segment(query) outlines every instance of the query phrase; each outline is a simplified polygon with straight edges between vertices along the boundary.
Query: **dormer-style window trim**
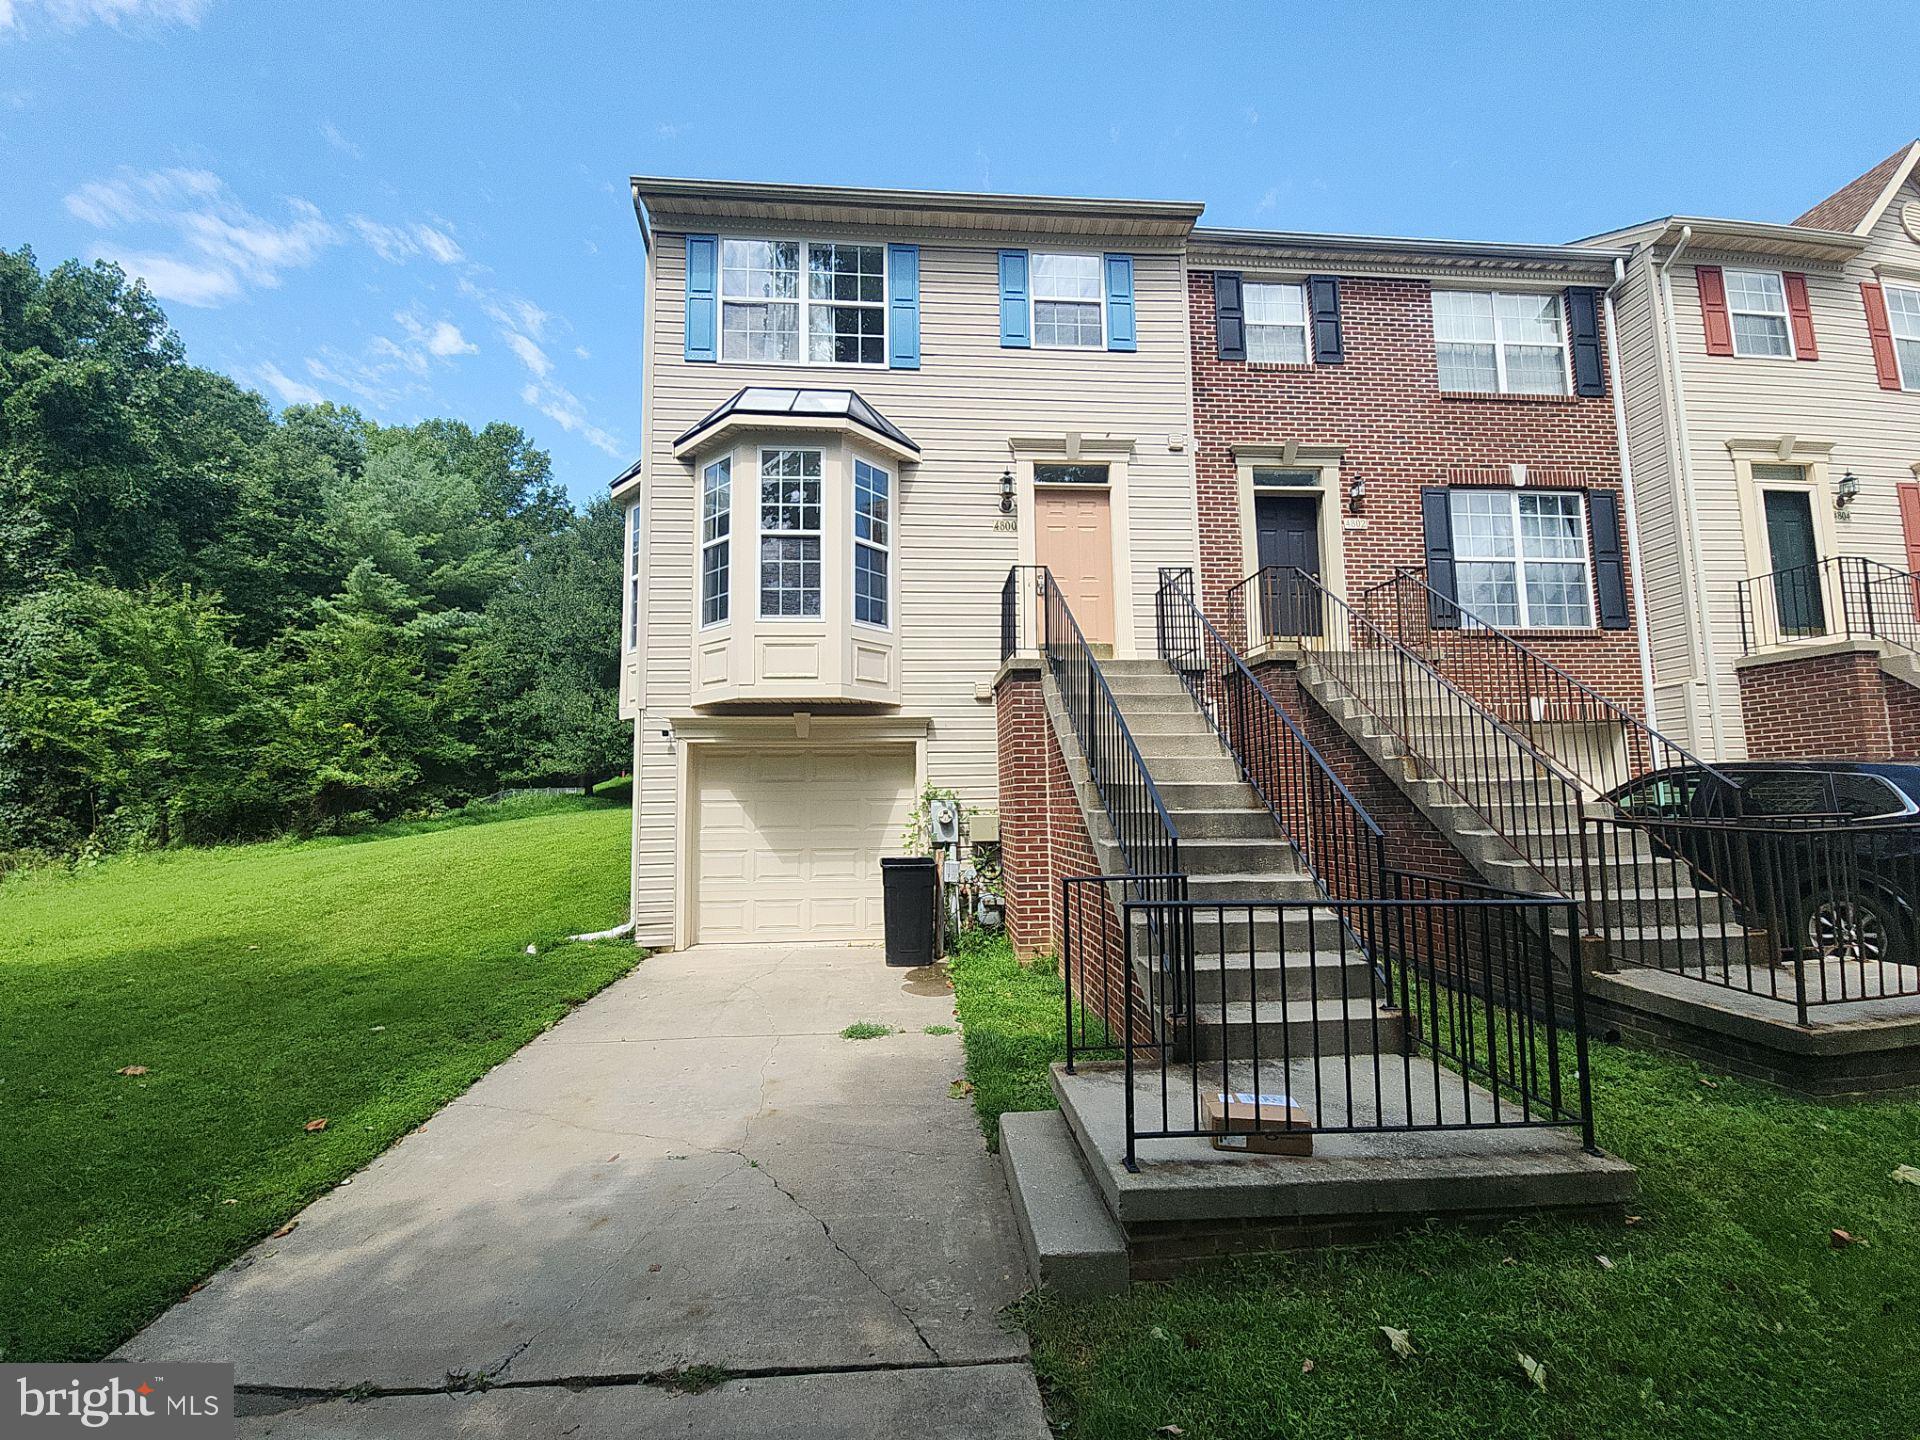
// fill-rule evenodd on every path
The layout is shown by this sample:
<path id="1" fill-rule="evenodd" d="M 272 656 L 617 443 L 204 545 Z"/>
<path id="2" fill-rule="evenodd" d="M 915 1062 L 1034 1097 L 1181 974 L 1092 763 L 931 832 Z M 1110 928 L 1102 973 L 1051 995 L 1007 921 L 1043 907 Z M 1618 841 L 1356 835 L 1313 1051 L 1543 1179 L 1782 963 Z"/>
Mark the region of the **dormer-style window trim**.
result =
<path id="1" fill-rule="evenodd" d="M 920 447 L 853 390 L 748 385 L 737 392 L 674 440 L 673 453 L 678 460 L 690 461 L 722 444 L 732 434 L 741 430 L 823 431 L 840 433 L 874 446 L 906 464 L 920 460 Z"/>
<path id="2" fill-rule="evenodd" d="M 1572 393 L 1563 298 L 1559 291 L 1453 289 L 1436 286 L 1431 293 L 1439 389 L 1448 393 L 1564 395 Z"/>

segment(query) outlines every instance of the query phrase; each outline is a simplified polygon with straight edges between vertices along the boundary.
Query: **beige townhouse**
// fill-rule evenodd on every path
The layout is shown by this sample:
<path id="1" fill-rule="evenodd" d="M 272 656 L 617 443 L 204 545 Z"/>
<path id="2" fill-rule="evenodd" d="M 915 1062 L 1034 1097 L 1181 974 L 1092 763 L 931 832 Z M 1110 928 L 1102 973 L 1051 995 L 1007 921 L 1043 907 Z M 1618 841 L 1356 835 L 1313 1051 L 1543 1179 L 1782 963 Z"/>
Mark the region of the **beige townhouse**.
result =
<path id="1" fill-rule="evenodd" d="M 1001 595 L 1013 564 L 1051 565 L 1091 641 L 1120 657 L 1151 653 L 1158 567 L 1196 561 L 1184 242 L 1202 207 L 1178 202 L 1091 200 L 637 178 L 631 184 L 646 252 L 643 455 L 613 488 L 629 519 L 622 711 L 635 719 L 634 922 L 642 945 L 880 938 L 880 856 L 898 852 L 914 806 L 928 788 L 955 792 L 963 808 L 994 809 L 997 740 L 990 683 L 1000 659 Z"/>
<path id="2" fill-rule="evenodd" d="M 1920 568 L 1920 141 L 1904 147 L 1789 224 L 1674 215 L 1594 238 L 1589 243 L 1631 246 L 1616 307 L 1657 726 L 1711 760 L 1833 751 L 1835 706 L 1881 708 L 1843 734 L 1873 733 L 1848 753 L 1901 752 L 1901 708 L 1912 709 L 1901 658 L 1917 643 L 1914 572 Z M 1781 659 L 1818 654 L 1885 668 L 1885 696 L 1870 673 L 1864 691 L 1837 668 L 1780 671 Z"/>

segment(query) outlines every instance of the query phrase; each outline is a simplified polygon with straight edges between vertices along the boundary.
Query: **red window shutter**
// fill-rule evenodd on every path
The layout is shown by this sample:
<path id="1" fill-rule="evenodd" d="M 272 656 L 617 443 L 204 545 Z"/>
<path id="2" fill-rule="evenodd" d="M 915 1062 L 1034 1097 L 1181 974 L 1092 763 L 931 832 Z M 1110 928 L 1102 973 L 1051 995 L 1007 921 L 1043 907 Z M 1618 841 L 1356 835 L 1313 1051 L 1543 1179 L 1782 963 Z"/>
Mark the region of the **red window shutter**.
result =
<path id="1" fill-rule="evenodd" d="M 1733 356 L 1734 347 L 1722 268 L 1717 266 L 1696 266 L 1695 271 L 1702 312 L 1707 354 Z"/>
<path id="2" fill-rule="evenodd" d="M 1906 559 L 1909 575 L 1920 574 L 1920 483 L 1902 482 L 1897 487 L 1905 541 Z M 1920 581 L 1910 581 L 1916 615 L 1920 615 Z"/>
<path id="3" fill-rule="evenodd" d="M 1784 272 L 1783 281 L 1797 360 L 1814 361 L 1819 358 L 1810 305 L 1807 278 L 1803 273 Z"/>
<path id="4" fill-rule="evenodd" d="M 1883 291 L 1880 285 L 1863 281 L 1861 288 L 1879 388 L 1899 391 L 1901 384 Z"/>

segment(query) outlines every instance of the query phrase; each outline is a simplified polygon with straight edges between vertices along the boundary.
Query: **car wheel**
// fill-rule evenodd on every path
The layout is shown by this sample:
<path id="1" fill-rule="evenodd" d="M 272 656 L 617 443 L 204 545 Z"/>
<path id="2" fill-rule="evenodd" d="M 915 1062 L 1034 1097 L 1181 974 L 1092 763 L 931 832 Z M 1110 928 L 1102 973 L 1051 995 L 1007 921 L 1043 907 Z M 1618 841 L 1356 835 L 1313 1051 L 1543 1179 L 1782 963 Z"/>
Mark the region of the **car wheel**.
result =
<path id="1" fill-rule="evenodd" d="M 1877 896 L 1840 896 L 1828 892 L 1811 898 L 1807 921 L 1807 939 L 1811 952 L 1821 958 L 1874 963 L 1911 964 L 1911 954 L 1902 917 L 1891 903 Z"/>

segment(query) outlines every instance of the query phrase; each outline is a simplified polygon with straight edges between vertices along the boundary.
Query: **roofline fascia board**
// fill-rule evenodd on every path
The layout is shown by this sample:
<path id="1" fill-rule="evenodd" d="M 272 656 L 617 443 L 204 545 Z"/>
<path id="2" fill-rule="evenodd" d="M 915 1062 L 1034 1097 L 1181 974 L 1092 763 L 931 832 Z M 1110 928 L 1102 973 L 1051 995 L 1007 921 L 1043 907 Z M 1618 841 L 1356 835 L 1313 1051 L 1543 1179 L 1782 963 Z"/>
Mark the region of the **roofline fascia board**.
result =
<path id="1" fill-rule="evenodd" d="M 1828 249 L 1836 264 L 1852 257 L 1865 248 L 1865 239 L 1848 232 L 1827 230 L 1776 223 L 1677 215 L 1654 219 L 1616 231 L 1583 239 L 1582 245 L 1603 241 L 1631 241 L 1635 245 L 1661 246 L 1677 242 L 1682 233 L 1691 230 L 1694 247 L 1705 250 L 1714 249 L 1714 239 L 1725 238 L 1755 242 L 1777 242 L 1783 251 L 1798 248 Z"/>
<path id="2" fill-rule="evenodd" d="M 1920 139 L 1909 144 L 1905 158 L 1895 168 L 1888 182 L 1851 233 L 1863 239 L 1867 238 L 1883 216 L 1893 197 L 1912 176 L 1917 158 L 1920 158 Z"/>
<path id="3" fill-rule="evenodd" d="M 1515 261 L 1611 270 L 1614 259 L 1624 259 L 1630 251 L 1625 248 L 1448 240 L 1442 239 L 1196 227 L 1189 240 L 1196 250 L 1210 247 L 1310 254 L 1365 254 L 1391 259 L 1460 259 L 1472 261 Z"/>
<path id="4" fill-rule="evenodd" d="M 1188 230 L 1204 211 L 1204 203 L 1188 201 L 1120 199 L 808 185 L 642 176 L 635 175 L 630 180 L 637 203 L 651 209 L 665 208 L 661 202 L 681 202 L 681 208 L 696 209 L 700 202 L 726 201 L 733 204 L 806 206 L 851 210 L 881 208 L 909 211 L 956 212 L 1011 218 L 1040 216 L 1064 218 L 1156 221 Z"/>

